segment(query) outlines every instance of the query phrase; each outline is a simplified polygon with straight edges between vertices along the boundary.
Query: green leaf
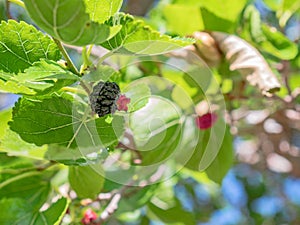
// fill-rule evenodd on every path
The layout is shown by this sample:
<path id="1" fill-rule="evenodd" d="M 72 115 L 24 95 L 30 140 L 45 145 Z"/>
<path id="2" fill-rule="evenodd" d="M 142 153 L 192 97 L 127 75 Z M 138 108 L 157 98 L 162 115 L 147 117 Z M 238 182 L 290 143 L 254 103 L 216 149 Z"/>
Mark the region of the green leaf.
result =
<path id="1" fill-rule="evenodd" d="M 211 30 L 218 31 L 233 32 L 236 23 L 238 18 L 247 2 L 247 0 L 241 0 L 243 1 L 235 0 L 230 1 L 214 0 L 208 1 L 186 0 L 180 0 L 175 2 L 172 4 L 167 4 L 163 9 L 163 15 L 167 22 L 167 25 L 171 31 L 177 34 L 184 35 L 192 34 L 194 32 L 198 30 Z"/>
<path id="2" fill-rule="evenodd" d="M 29 88 L 24 85 L 19 83 L 16 81 L 11 80 L 7 81 L 4 81 L 0 79 L 0 91 L 10 93 L 16 94 L 33 95 L 37 93 L 33 90 Z"/>
<path id="3" fill-rule="evenodd" d="M 185 46 L 189 45 L 193 43 L 193 39 L 176 39 L 166 35 L 162 35 L 158 32 L 153 30 L 148 26 L 141 20 L 136 20 L 131 16 L 127 14 L 120 13 L 115 15 L 115 16 L 108 20 L 107 24 L 111 26 L 122 25 L 122 28 L 119 33 L 112 38 L 105 42 L 101 44 L 104 48 L 118 52 L 129 54 L 133 53 L 142 54 L 156 54 L 165 53 Z"/>
<path id="4" fill-rule="evenodd" d="M 157 187 L 157 184 L 152 184 L 154 185 L 149 185 L 136 192 L 134 195 L 130 195 L 130 197 L 126 198 L 122 198 L 119 204 L 118 211 L 118 213 L 122 213 L 130 211 L 132 212 L 148 203 L 151 198 L 154 194 Z M 134 190 L 128 189 L 128 191 L 124 193 L 126 197 L 127 192 L 129 194 Z"/>
<path id="5" fill-rule="evenodd" d="M 203 171 L 208 168 L 215 159 L 224 146 L 225 147 L 223 140 L 224 135 L 226 135 L 225 131 L 226 129 L 225 124 L 218 114 L 218 118 L 215 124 L 209 129 L 202 131 L 196 132 L 197 128 L 194 119 L 191 121 L 188 117 L 187 120 L 188 123 L 183 132 L 183 136 L 186 132 L 186 137 L 190 132 L 190 137 L 192 136 L 191 140 L 186 144 L 189 144 L 188 147 L 184 147 L 191 153 L 187 155 L 183 152 L 178 155 L 178 160 L 186 167 L 192 170 Z M 189 128 L 191 130 L 185 130 Z"/>
<path id="6" fill-rule="evenodd" d="M 175 104 L 171 102 L 167 99 L 156 96 L 152 96 L 149 100 L 148 104 L 140 110 L 132 114 L 130 118 L 130 126 L 134 134 L 134 137 L 137 148 L 139 150 L 142 157 L 142 165 L 150 165 L 164 161 L 176 151 L 176 148 L 180 139 L 180 125 L 179 121 L 181 114 L 180 110 Z"/>
<path id="7" fill-rule="evenodd" d="M 86 11 L 89 15 L 91 20 L 97 22 L 102 23 L 109 19 L 112 16 L 117 12 L 118 12 L 122 5 L 123 0 L 105 0 L 107 1 L 99 0 L 84 0 L 86 7 Z"/>
<path id="8" fill-rule="evenodd" d="M 5 134 L 7 129 L 8 129 L 8 121 L 10 121 L 12 116 L 12 111 L 11 109 L 7 109 L 7 110 L 0 111 L 0 116 L 1 120 L 0 121 L 1 121 L 0 126 L 0 141 L 1 139 L 0 143 L 1 145 L 2 139 L 3 138 Z"/>
<path id="9" fill-rule="evenodd" d="M 34 63 L 33 66 L 25 70 L 25 72 L 17 75 L 11 78 L 21 84 L 23 84 L 28 87 L 34 90 L 40 94 L 44 94 L 50 92 L 56 91 L 65 86 L 71 85 L 72 84 L 79 80 L 79 77 L 67 70 L 61 67 L 58 63 L 48 60 L 41 60 L 41 61 Z"/>
<path id="10" fill-rule="evenodd" d="M 60 59 L 61 55 L 58 48 L 54 42 L 50 38 L 46 36 L 42 33 L 38 31 L 34 27 L 23 22 L 18 23 L 13 20 L 9 20 L 8 22 L 2 21 L 0 27 L 0 70 L 7 72 L 14 73 L 23 72 L 27 68 L 33 65 L 34 62 L 38 61 L 43 58 L 56 61 Z"/>
<path id="11" fill-rule="evenodd" d="M 281 6 L 282 0 L 264 0 L 264 2 L 270 9 L 274 11 L 278 11 L 279 10 Z"/>
<path id="12" fill-rule="evenodd" d="M 211 0 L 209 1 L 201 1 L 201 6 L 205 8 L 209 11 L 214 13 L 217 17 L 233 22 L 237 21 L 241 13 L 247 2 L 247 0 L 233 0 L 229 1 L 217 0 Z"/>
<path id="13" fill-rule="evenodd" d="M 56 96 L 54 96 L 50 98 L 31 99 L 24 97 L 19 100 L 13 109 L 13 119 L 10 123 L 10 128 L 19 134 L 23 140 L 40 146 L 44 144 L 58 144 L 63 146 L 75 148 L 77 146 L 98 149 L 114 144 L 118 141 L 118 137 L 123 134 L 124 126 L 123 128 L 124 120 L 122 117 L 115 116 L 112 124 L 105 123 L 105 118 L 98 118 L 95 120 L 90 118 L 91 113 L 91 109 L 87 106 Z"/>
<path id="14" fill-rule="evenodd" d="M 101 24 L 94 22 L 86 11 L 87 10 L 83 0 L 78 1 L 62 0 L 58 1 L 54 0 L 41 0 L 37 1 L 33 0 L 24 0 L 25 5 L 28 12 L 31 17 L 41 29 L 42 29 L 52 36 L 66 43 L 81 46 L 91 44 L 98 44 L 112 37 L 120 30 L 121 26 L 109 26 L 105 24 Z M 91 13 L 93 11 L 88 3 L 88 12 Z M 95 17 L 95 21 L 101 18 Z"/>
<path id="15" fill-rule="evenodd" d="M 93 199 L 99 194 L 103 187 L 104 182 L 103 171 L 103 170 L 100 164 L 96 165 L 92 166 L 94 167 L 88 166 L 83 166 L 85 167 L 77 166 L 70 166 L 69 169 L 69 181 L 71 186 L 74 190 L 80 199 L 81 198 L 89 198 Z"/>
<path id="16" fill-rule="evenodd" d="M 0 199 L 1 216 L 0 217 L 0 224 L 5 225 L 9 225 L 14 224 L 16 225 L 31 224 L 30 222 L 32 213 L 31 212 L 31 205 L 28 204 L 26 200 L 19 198 L 2 198 L 4 199 Z"/>
<path id="17" fill-rule="evenodd" d="M 123 92 L 126 96 L 126 97 L 130 98 L 130 102 L 128 105 L 128 110 L 129 112 L 133 112 L 138 110 L 145 106 L 148 102 L 151 93 L 150 89 L 148 85 L 144 83 L 142 83 L 142 79 L 141 81 L 133 82 L 128 85 L 123 91 Z"/>
<path id="18" fill-rule="evenodd" d="M 79 80 L 79 77 L 67 70 L 62 68 L 59 64 L 50 60 L 43 60 L 36 62 L 30 67 L 26 69 L 23 73 L 19 73 L 16 75 L 11 74 L 11 75 L 1 88 L 8 92 L 19 94 L 23 94 L 32 95 L 37 94 L 41 95 L 54 92 L 65 86 L 72 84 Z M 0 82 L 1 85 L 1 79 Z"/>
<path id="19" fill-rule="evenodd" d="M 220 184 L 230 168 L 231 168 L 234 159 L 233 146 L 233 139 L 231 134 L 230 133 L 229 129 L 227 129 L 221 146 L 219 152 L 217 156 L 212 163 L 206 170 L 206 172 L 209 178 L 214 181 Z"/>
<path id="20" fill-rule="evenodd" d="M 18 101 L 13 109 L 13 119 L 10 123 L 10 128 L 21 136 L 22 139 L 30 143 L 33 143 L 39 146 L 44 144 L 55 143 L 70 145 L 74 142 L 73 137 L 72 106 L 72 102 L 60 97 L 56 97 L 38 100 L 33 100 L 29 98 L 23 97 Z"/>
<path id="21" fill-rule="evenodd" d="M 266 38 L 264 34 L 263 33 L 261 26 L 262 24 L 259 11 L 256 9 L 254 5 L 248 5 L 244 12 L 244 20 L 243 24 L 245 32 L 244 32 L 247 36 L 247 32 L 251 33 L 249 38 L 253 39 L 255 42 L 259 43 L 263 41 L 265 41 Z M 244 38 L 247 39 L 248 37 Z"/>
<path id="22" fill-rule="evenodd" d="M 288 39 L 285 35 L 278 31 L 274 28 L 271 28 L 266 25 L 262 24 L 262 30 L 267 40 L 261 43 L 260 44 L 263 50 L 281 59 L 286 60 L 290 60 L 294 58 L 295 58 L 298 53 L 298 49 L 297 45 Z"/>
<path id="23" fill-rule="evenodd" d="M 46 211 L 42 212 L 36 211 L 38 210 L 33 210 L 26 200 L 19 198 L 9 198 L 0 200 L 1 213 L 0 222 L 3 225 L 12 225 L 10 224 L 21 225 L 27 224 L 36 225 L 59 225 L 62 219 L 62 218 L 66 211 L 69 204 L 68 200 L 64 198 L 59 199 L 59 200 L 51 205 Z"/>
<path id="24" fill-rule="evenodd" d="M 195 219 L 193 214 L 184 210 L 180 202 L 176 197 L 176 195 L 174 191 L 174 187 L 178 181 L 177 177 L 172 176 L 174 177 L 161 183 L 156 190 L 156 192 L 148 205 L 148 210 L 147 214 L 151 218 L 155 218 L 161 220 L 165 224 L 175 224 L 177 225 L 196 224 Z"/>
<path id="25" fill-rule="evenodd" d="M 13 75 L 11 73 L 3 72 L 5 71 L 0 71 L 0 81 L 1 79 L 5 81 L 6 80 L 11 79 L 9 78 Z"/>
<path id="26" fill-rule="evenodd" d="M 220 17 L 213 11 L 211 11 L 206 8 L 201 8 L 201 12 L 203 19 L 204 26 L 206 30 L 216 31 L 220 31 L 229 33 L 233 33 L 234 32 L 235 24 L 234 22 L 228 19 Z"/>
<path id="27" fill-rule="evenodd" d="M 99 163 L 99 161 L 104 159 L 108 157 L 108 153 L 107 149 L 100 149 L 96 152 L 95 149 L 91 149 L 90 153 L 86 148 L 84 151 L 76 148 L 77 149 L 68 149 L 65 147 L 54 145 L 49 145 L 47 152 L 45 153 L 45 157 L 47 160 L 54 161 L 65 164 L 65 165 L 80 166 L 87 166 L 87 165 Z"/>
<path id="28" fill-rule="evenodd" d="M 11 198 L 20 198 L 24 199 L 32 210 L 38 210 L 44 203 L 47 199 L 50 191 L 50 183 L 40 172 L 34 171 L 33 172 L 21 173 L 7 179 L 0 184 L 0 199 Z"/>
<path id="29" fill-rule="evenodd" d="M 148 207 L 152 213 L 164 223 L 167 224 L 175 223 L 179 225 L 192 225 L 196 224 L 196 222 L 193 214 L 189 212 L 183 210 L 179 202 L 176 205 L 176 206 L 166 209 L 159 208 L 159 207 L 152 203 L 150 203 L 149 202 Z"/>
<path id="30" fill-rule="evenodd" d="M 0 164 L 1 174 L 5 174 L 4 173 L 3 169 L 9 169 L 14 168 L 12 169 L 26 168 L 30 168 L 34 167 L 34 160 L 20 157 L 11 156 L 6 153 L 0 152 Z M 14 173 L 10 174 L 6 174 L 9 176 L 5 177 L 6 176 L 0 176 L 0 180 L 1 182 L 9 177 L 10 177 L 14 176 Z"/>
<path id="31" fill-rule="evenodd" d="M 57 225 L 61 224 L 61 221 L 67 210 L 70 203 L 71 202 L 67 199 L 65 198 L 61 198 L 54 203 L 45 211 L 39 213 L 37 218 L 35 222 L 29 224 L 38 225 Z"/>
<path id="32" fill-rule="evenodd" d="M 47 149 L 47 145 L 40 146 L 40 147 L 22 140 L 20 136 L 16 133 L 12 131 L 9 129 L 7 129 L 5 134 L 3 138 L 0 143 L 0 151 L 6 152 L 10 154 L 10 155 L 19 156 L 37 159 L 41 160 L 44 159 L 44 155 Z"/>
<path id="33" fill-rule="evenodd" d="M 170 31 L 179 35 L 186 35 L 191 34 L 196 31 L 199 30 L 203 30 L 204 26 L 202 16 L 201 14 L 200 7 L 195 7 L 195 5 L 171 4 L 167 4 L 163 9 L 163 14 L 166 20 L 167 20 L 167 24 L 168 28 Z"/>

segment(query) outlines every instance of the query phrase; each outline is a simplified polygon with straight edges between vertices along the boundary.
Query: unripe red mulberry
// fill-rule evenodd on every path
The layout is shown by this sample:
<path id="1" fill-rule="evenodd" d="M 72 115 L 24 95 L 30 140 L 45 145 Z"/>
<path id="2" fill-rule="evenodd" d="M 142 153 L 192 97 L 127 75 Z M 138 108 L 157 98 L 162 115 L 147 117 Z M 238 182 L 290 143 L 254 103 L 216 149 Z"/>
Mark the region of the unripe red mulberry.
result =
<path id="1" fill-rule="evenodd" d="M 81 221 L 82 223 L 82 224 L 86 225 L 91 224 L 91 222 L 97 219 L 97 214 L 91 209 L 87 209 L 84 214 L 84 216 Z"/>
<path id="2" fill-rule="evenodd" d="M 217 114 L 213 113 L 207 113 L 201 116 L 196 117 L 196 121 L 195 121 L 198 128 L 202 130 L 208 129 L 208 128 L 212 127 L 215 122 L 216 122 L 217 118 Z"/>

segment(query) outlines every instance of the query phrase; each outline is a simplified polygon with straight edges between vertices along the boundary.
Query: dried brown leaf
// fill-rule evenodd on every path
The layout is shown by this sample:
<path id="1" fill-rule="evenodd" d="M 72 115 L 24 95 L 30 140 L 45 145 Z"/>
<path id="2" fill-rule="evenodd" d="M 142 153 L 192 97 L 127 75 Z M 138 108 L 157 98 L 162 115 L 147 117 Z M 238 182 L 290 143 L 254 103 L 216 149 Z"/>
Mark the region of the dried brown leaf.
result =
<path id="1" fill-rule="evenodd" d="M 263 94 L 269 95 L 279 90 L 281 86 L 276 76 L 272 71 L 268 64 L 262 55 L 252 46 L 248 43 L 242 39 L 234 35 L 227 34 L 219 32 L 213 32 L 212 35 L 218 43 L 220 49 L 224 54 L 226 58 L 230 64 L 230 70 L 236 70 L 247 77 L 247 79 L 251 85 L 259 87 Z"/>

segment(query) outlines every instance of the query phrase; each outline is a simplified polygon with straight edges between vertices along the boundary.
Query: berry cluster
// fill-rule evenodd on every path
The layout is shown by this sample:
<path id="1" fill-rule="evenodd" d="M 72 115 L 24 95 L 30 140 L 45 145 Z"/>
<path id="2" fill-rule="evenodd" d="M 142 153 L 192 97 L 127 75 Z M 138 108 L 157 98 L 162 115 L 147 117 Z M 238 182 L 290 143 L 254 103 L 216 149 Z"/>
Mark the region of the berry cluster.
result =
<path id="1" fill-rule="evenodd" d="M 120 89 L 118 85 L 114 82 L 104 82 L 100 81 L 96 86 L 94 86 L 93 90 L 90 96 L 90 101 L 92 110 L 100 116 L 98 117 L 102 117 L 108 114 L 113 113 L 117 110 L 117 106 L 116 102 L 120 95 Z"/>

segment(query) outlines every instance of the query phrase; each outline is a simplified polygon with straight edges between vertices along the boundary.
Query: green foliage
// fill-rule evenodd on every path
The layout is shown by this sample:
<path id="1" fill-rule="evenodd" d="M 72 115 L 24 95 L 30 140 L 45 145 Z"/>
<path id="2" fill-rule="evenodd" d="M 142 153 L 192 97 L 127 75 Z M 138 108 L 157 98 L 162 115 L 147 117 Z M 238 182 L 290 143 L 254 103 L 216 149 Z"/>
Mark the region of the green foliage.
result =
<path id="1" fill-rule="evenodd" d="M 246 8 L 244 15 L 244 18 L 246 22 L 244 26 L 246 28 L 244 31 L 245 37 L 249 36 L 246 34 L 250 33 L 250 38 L 260 46 L 262 50 L 279 58 L 285 60 L 289 60 L 295 58 L 298 52 L 297 45 L 290 40 L 283 34 L 274 28 L 261 23 L 260 15 L 258 11 L 254 6 L 251 5 Z"/>
<path id="2" fill-rule="evenodd" d="M 184 1 L 179 0 L 174 2 L 173 4 L 169 4 L 162 6 L 163 10 L 163 15 L 166 19 L 168 28 L 174 33 L 181 35 L 186 35 L 191 34 L 195 31 L 200 30 L 211 30 L 218 31 L 233 32 L 236 25 L 236 20 L 240 15 L 244 7 L 247 2 L 246 0 L 240 1 L 236 0 L 232 1 L 222 1 L 218 0 L 206 1 L 196 1 L 192 0 Z M 189 20 L 189 23 L 185 22 Z"/>
<path id="3" fill-rule="evenodd" d="M 62 198 L 57 201 L 50 206 L 46 211 L 42 212 L 38 212 L 32 213 L 32 209 L 24 199 L 18 198 L 11 198 L 5 199 L 0 200 L 0 205 L 2 210 L 8 213 L 1 215 L 0 222 L 4 225 L 8 225 L 13 223 L 17 225 L 28 224 L 36 225 L 40 225 L 51 224 L 56 225 L 60 224 L 63 216 L 66 211 L 68 205 L 68 201 L 66 198 Z"/>
<path id="4" fill-rule="evenodd" d="M 68 100 L 61 97 L 55 97 L 44 99 L 37 100 L 24 97 L 18 101 L 13 110 L 13 115 L 12 122 L 10 122 L 10 126 L 11 130 L 18 132 L 22 139 L 30 143 L 34 143 L 39 146 L 44 144 L 57 143 L 67 146 L 75 145 L 75 139 L 73 130 L 72 107 L 72 102 Z M 80 120 L 76 123 L 81 123 Z"/>
<path id="5" fill-rule="evenodd" d="M 253 109 L 268 109 L 270 119 L 278 112 L 292 118 L 298 108 L 293 103 L 299 100 L 299 40 L 288 35 L 300 7 L 299 1 L 285 0 L 264 0 L 273 12 L 264 18 L 255 3 L 244 0 L 221 1 L 175 0 L 161 0 L 148 14 L 147 18 L 136 18 L 119 10 L 130 11 L 129 2 L 118 0 L 26 0 L 21 1 L 9 1 L 9 7 L 4 10 L 4 3 L 0 3 L 0 46 L 0 91 L 21 95 L 13 108 L 0 111 L 0 224 L 34 225 L 51 224 L 79 224 L 87 208 L 94 210 L 103 224 L 149 224 L 156 219 L 166 224 L 191 225 L 208 221 L 211 211 L 224 206 L 223 200 L 200 198 L 198 191 L 202 184 L 209 186 L 210 197 L 217 198 L 216 190 L 234 163 L 233 130 L 239 138 L 239 132 L 250 128 L 244 116 Z M 115 82 L 120 86 L 121 94 L 130 103 L 101 118 L 92 111 L 89 97 L 94 86 L 101 81 Z M 207 113 L 214 113 L 218 116 L 216 122 L 206 121 L 209 125 L 204 129 L 194 120 Z M 261 180 L 258 186 L 248 195 L 252 198 L 261 197 L 266 190 Z M 261 94 L 272 94 L 282 86 L 282 90 L 276 98 L 282 98 L 279 104 L 272 98 L 264 99 Z M 183 194 L 194 205 L 189 208 L 182 198 Z M 24 11 L 31 17 L 26 22 L 22 21 Z M 101 101 L 102 105 L 109 104 L 114 101 Z M 119 107 L 120 103 L 116 98 L 114 104 Z M 259 215 L 255 222 L 264 220 Z M 20 6 L 25 8 L 14 13 Z M 264 129 L 261 122 L 259 133 Z M 258 90 L 249 85 L 259 86 Z M 285 86 L 279 83 L 283 79 Z M 11 17 L 17 20 L 6 20 Z M 35 26 L 29 25 L 33 21 Z"/>
<path id="6" fill-rule="evenodd" d="M 273 30 L 269 27 L 263 24 L 262 29 L 263 33 L 266 37 L 266 41 L 262 42 L 261 45 L 263 49 L 263 50 L 267 51 L 277 57 L 281 59 L 288 60 L 295 58 L 298 52 L 297 45 L 291 41 L 284 35 L 280 32 L 277 31 L 273 29 Z"/>
<path id="7" fill-rule="evenodd" d="M 0 55 L 1 61 L 0 66 L 0 70 L 11 73 L 16 73 L 23 72 L 27 68 L 33 65 L 33 63 L 42 59 L 59 60 L 61 57 L 59 50 L 55 44 L 50 38 L 46 36 L 31 25 L 29 25 L 22 21 L 18 23 L 12 20 L 10 20 L 7 22 L 2 21 L 0 27 Z"/>
<path id="8" fill-rule="evenodd" d="M 209 178 L 214 181 L 221 184 L 222 181 L 225 176 L 229 170 L 232 166 L 234 157 L 233 146 L 233 140 L 232 135 L 231 135 L 229 130 L 227 128 L 223 141 L 222 139 L 222 144 L 216 157 L 210 165 L 206 170 L 206 172 Z"/>
<path id="9" fill-rule="evenodd" d="M 17 156 L 21 156 L 33 158 L 38 159 L 44 159 L 44 155 L 47 149 L 47 146 L 43 145 L 44 146 L 37 146 L 34 144 L 29 143 L 23 140 L 22 139 L 18 134 L 7 128 L 5 134 L 2 139 L 1 137 L 0 149 L 1 151 L 6 152 L 12 155 Z"/>
<path id="10" fill-rule="evenodd" d="M 79 80 L 78 76 L 63 68 L 55 62 L 48 60 L 43 60 L 35 62 L 32 66 L 28 68 L 22 73 L 19 73 L 16 75 L 4 76 L 2 77 L 7 79 L 5 87 L 1 90 L 18 94 L 37 95 L 43 95 L 48 93 L 52 93 L 53 91 L 57 91 L 63 87 L 74 83 Z M 9 86 L 10 83 L 13 86 Z"/>
<path id="11" fill-rule="evenodd" d="M 203 23 L 201 12 L 199 8 L 192 5 L 178 4 L 168 4 L 170 5 L 166 5 L 163 9 L 163 13 L 168 23 L 168 26 L 169 30 L 179 35 L 183 35 L 190 34 L 197 30 L 201 30 L 204 29 L 204 21 Z M 190 15 L 193 15 L 193 20 L 192 20 L 188 23 L 185 22 L 190 19 Z M 180 16 L 180 18 L 177 17 Z"/>
<path id="12" fill-rule="evenodd" d="M 65 198 L 60 198 L 57 202 L 53 203 L 48 209 L 43 212 L 40 212 L 36 220 L 33 224 L 50 224 L 57 225 L 61 224 L 62 219 L 67 210 L 69 204 L 69 200 Z"/>
<path id="13" fill-rule="evenodd" d="M 40 99 L 21 98 L 14 108 L 12 122 L 10 122 L 10 128 L 21 136 L 23 140 L 40 146 L 44 144 L 58 144 L 64 146 L 73 148 L 79 145 L 82 145 L 86 147 L 101 147 L 113 144 L 117 138 L 112 124 L 106 123 L 104 118 L 99 118 L 95 120 L 88 120 L 86 111 L 84 115 L 73 111 L 73 104 L 71 101 L 61 97 L 55 97 Z M 123 122 L 121 117 L 116 117 L 118 135 L 121 135 L 123 127 L 122 126 Z M 76 143 L 76 139 L 84 140 L 80 144 Z M 99 138 L 96 138 L 99 132 Z M 105 129 L 105 133 L 101 132 Z"/>
<path id="14" fill-rule="evenodd" d="M 148 102 L 148 100 L 151 94 L 149 87 L 145 84 L 141 82 L 137 82 L 139 83 L 133 83 L 125 88 L 124 88 L 123 92 L 125 93 L 126 97 L 130 98 L 130 102 L 128 105 L 128 110 L 129 112 L 133 112 L 138 110 L 144 107 Z"/>
<path id="15" fill-rule="evenodd" d="M 179 120 L 181 113 L 177 106 L 172 103 L 168 100 L 163 98 L 155 97 L 151 97 L 148 104 L 137 113 L 133 113 L 131 116 L 131 122 L 130 126 L 134 135 L 136 145 L 140 151 L 143 161 L 143 165 L 151 165 L 154 163 L 161 163 L 169 157 L 176 149 L 179 140 L 180 135 Z M 160 110 L 158 110 L 162 108 L 165 110 L 162 113 Z"/>
<path id="16" fill-rule="evenodd" d="M 0 115 L 2 119 L 1 121 L 0 128 L 0 139 L 1 141 L 4 136 L 7 128 L 8 128 L 8 124 L 7 124 L 8 122 L 11 118 L 11 110 L 9 109 L 10 110 L 6 110 L 0 111 Z"/>
<path id="17" fill-rule="evenodd" d="M 104 22 L 112 16 L 119 11 L 122 5 L 122 0 L 110 0 L 106 1 L 96 0 L 84 0 L 86 8 L 86 11 L 89 15 L 91 20 L 99 23 L 103 23 Z"/>
<path id="18" fill-rule="evenodd" d="M 95 43 L 98 44 L 108 39 L 116 34 L 119 30 L 121 26 L 109 26 L 95 22 L 94 21 L 104 20 L 90 15 L 95 12 L 91 8 L 92 1 L 87 1 L 88 11 L 91 14 L 87 14 L 85 5 L 83 1 L 74 1 L 66 0 L 62 1 L 46 0 L 37 1 L 31 0 L 24 0 L 25 4 L 29 14 L 38 26 L 52 36 L 69 44 L 82 46 Z M 108 9 L 110 5 L 105 5 Z M 103 8 L 104 12 L 106 8 Z M 58 15 L 64 15 L 62 16 L 56 16 Z"/>
<path id="19" fill-rule="evenodd" d="M 70 184 L 73 189 L 76 193 L 79 198 L 89 198 L 93 199 L 97 197 L 97 193 L 98 195 L 102 189 L 104 182 L 104 176 L 102 167 L 98 164 L 99 165 L 89 166 L 70 166 L 69 169 L 69 176 L 68 176 Z"/>
<path id="20" fill-rule="evenodd" d="M 49 206 L 49 207 L 46 211 L 40 212 L 41 207 L 47 202 L 51 191 L 50 179 L 52 178 L 54 172 L 44 172 L 36 171 L 34 165 L 31 161 L 25 159 L 13 157 L 9 157 L 1 153 L 0 156 L 1 163 L 0 172 L 0 206 L 3 211 L 2 211 L 0 219 L 1 224 L 32 224 L 36 225 L 49 224 L 58 224 L 60 223 L 69 203 L 68 199 L 62 198 Z"/>
<path id="21" fill-rule="evenodd" d="M 134 19 L 133 17 L 127 14 L 119 13 L 121 14 L 117 14 L 109 20 L 107 22 L 108 25 L 113 26 L 122 25 L 122 28 L 118 34 L 112 38 L 105 42 L 101 44 L 104 47 L 115 52 L 119 52 L 124 54 L 131 54 L 135 53 L 148 55 L 165 53 L 193 43 L 193 39 L 180 39 L 172 38 L 166 35 L 162 35 L 158 32 L 145 25 L 143 21 Z"/>
<path id="22" fill-rule="evenodd" d="M 184 210 L 180 202 L 176 197 L 173 187 L 176 181 L 173 178 L 159 185 L 153 198 L 152 201 L 147 204 L 148 212 L 149 215 L 153 215 L 155 219 L 158 219 L 163 222 L 167 224 L 187 224 L 191 225 L 195 224 L 195 218 L 193 214 L 189 212 Z"/>

